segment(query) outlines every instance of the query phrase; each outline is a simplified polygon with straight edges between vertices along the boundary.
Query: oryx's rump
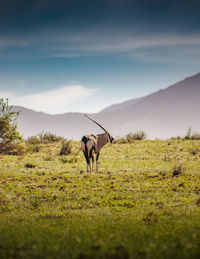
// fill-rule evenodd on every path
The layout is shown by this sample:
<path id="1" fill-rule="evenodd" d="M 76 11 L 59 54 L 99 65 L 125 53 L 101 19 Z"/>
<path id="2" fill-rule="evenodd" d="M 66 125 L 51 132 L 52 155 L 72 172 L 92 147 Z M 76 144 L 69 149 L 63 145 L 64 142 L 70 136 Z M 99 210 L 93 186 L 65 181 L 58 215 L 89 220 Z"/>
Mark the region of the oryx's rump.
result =
<path id="1" fill-rule="evenodd" d="M 83 136 L 81 140 L 81 148 L 84 154 L 87 164 L 87 172 L 88 170 L 88 166 L 90 167 L 90 171 L 91 171 L 90 158 L 92 158 L 92 162 L 94 162 L 93 154 L 97 152 L 97 143 L 96 136 L 92 135 L 88 135 L 90 136 Z M 92 171 L 93 169 L 93 163 L 92 165 Z"/>
<path id="2" fill-rule="evenodd" d="M 88 151 L 93 150 L 96 154 L 97 150 L 97 143 L 96 136 L 92 135 L 88 135 L 90 136 L 84 136 L 81 141 L 81 148 L 83 152 L 90 152 Z"/>

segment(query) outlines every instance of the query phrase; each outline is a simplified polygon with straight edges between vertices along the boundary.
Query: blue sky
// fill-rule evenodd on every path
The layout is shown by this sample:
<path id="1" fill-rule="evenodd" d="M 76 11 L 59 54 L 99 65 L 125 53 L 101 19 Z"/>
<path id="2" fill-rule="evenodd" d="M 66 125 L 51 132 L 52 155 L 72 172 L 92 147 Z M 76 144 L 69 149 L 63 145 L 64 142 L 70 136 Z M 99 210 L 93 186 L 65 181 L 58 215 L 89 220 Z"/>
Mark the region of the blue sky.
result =
<path id="1" fill-rule="evenodd" d="M 200 72 L 200 3 L 196 0 L 185 1 L 177 0 L 160 1 L 154 0 L 105 0 L 81 1 L 71 0 L 67 1 L 37 0 L 1 0 L 0 17 L 0 96 L 9 98 L 11 104 L 24 106 L 36 110 L 54 114 L 73 111 L 90 112 L 97 112 L 109 105 L 145 95 L 166 87 L 186 77 Z"/>

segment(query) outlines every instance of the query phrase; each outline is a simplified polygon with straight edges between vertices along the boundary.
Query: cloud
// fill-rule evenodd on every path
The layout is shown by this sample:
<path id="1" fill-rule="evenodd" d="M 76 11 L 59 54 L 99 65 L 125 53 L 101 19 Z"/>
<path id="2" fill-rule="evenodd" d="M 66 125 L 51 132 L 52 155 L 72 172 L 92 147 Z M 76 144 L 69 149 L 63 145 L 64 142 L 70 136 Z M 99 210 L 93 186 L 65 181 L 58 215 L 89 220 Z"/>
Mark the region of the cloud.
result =
<path id="1" fill-rule="evenodd" d="M 73 43 L 66 46 L 65 41 L 68 42 L 69 38 L 63 39 L 63 44 L 55 45 L 54 48 L 60 51 L 81 52 L 90 52 L 99 53 L 97 52 L 113 53 L 117 52 L 118 53 L 128 52 L 137 49 L 151 48 L 158 47 L 165 47 L 188 46 L 200 46 L 200 35 L 196 34 L 191 35 L 171 34 L 161 34 L 141 35 L 136 32 L 132 33 L 128 31 L 120 34 L 120 29 L 117 35 L 111 32 L 105 33 L 103 36 L 102 34 L 96 35 L 97 34 L 87 36 L 87 41 L 83 38 L 86 38 L 82 34 L 83 42 L 78 42 L 74 41 Z"/>
<path id="2" fill-rule="evenodd" d="M 191 47 L 184 45 L 178 45 L 176 46 L 169 46 L 167 47 L 163 46 L 159 46 L 156 48 L 154 47 L 150 48 L 138 49 L 127 54 L 128 57 L 137 60 L 147 63 L 172 63 L 181 64 L 185 63 L 190 64 L 199 64 L 200 56 L 200 45 L 192 45 Z"/>
<path id="3" fill-rule="evenodd" d="M 172 61 L 177 63 L 177 59 L 168 58 L 169 49 L 172 54 L 171 56 L 177 55 L 177 50 L 181 49 L 180 57 L 176 57 L 189 62 L 187 63 L 199 62 L 200 46 L 200 35 L 199 31 L 193 32 L 182 32 L 175 28 L 172 30 L 168 30 L 163 32 L 154 30 L 150 32 L 145 30 L 142 25 L 136 25 L 124 27 L 119 25 L 117 26 L 106 22 L 98 25 L 94 25 L 89 28 L 81 30 L 71 30 L 62 26 L 59 29 L 57 26 L 49 28 L 42 28 L 38 31 L 26 35 L 14 36 L 0 37 L 0 57 L 3 57 L 7 59 L 11 56 L 22 58 L 24 57 L 45 58 L 74 58 L 86 56 L 110 55 L 119 55 L 138 59 L 144 62 L 150 60 L 152 52 L 152 61 L 165 62 Z M 187 51 L 195 48 L 196 53 L 192 54 L 188 57 Z M 154 54 L 157 49 L 160 49 L 155 58 Z M 14 50 L 14 54 L 13 52 L 11 46 Z"/>
<path id="4" fill-rule="evenodd" d="M 86 37 L 88 41 L 86 41 L 83 34 L 81 38 L 84 38 L 83 43 L 74 41 L 74 44 L 59 44 L 58 46 L 54 46 L 51 51 L 51 45 L 49 48 L 49 53 L 54 52 L 54 54 L 50 57 L 65 58 L 72 58 L 84 56 L 110 55 L 119 55 L 132 59 L 147 63 L 179 63 L 186 62 L 190 64 L 199 64 L 200 50 L 200 35 L 196 34 L 185 36 L 187 35 L 176 34 L 178 35 L 173 34 L 163 35 L 165 34 L 149 35 L 131 35 L 126 34 L 118 36 L 115 34 L 110 33 L 107 37 L 96 36 L 92 35 Z"/>
<path id="5" fill-rule="evenodd" d="M 0 48 L 18 47 L 22 47 L 27 46 L 30 42 L 25 38 L 16 37 L 12 37 L 0 36 Z"/>
<path id="6" fill-rule="evenodd" d="M 192 32 L 184 32 L 177 29 L 161 31 L 157 30 L 149 31 L 141 25 L 138 24 L 126 27 L 119 25 L 109 24 L 109 22 L 98 24 L 81 30 L 72 30 L 62 25 L 59 28 L 58 25 L 39 29 L 28 34 L 0 36 L 0 48 L 15 47 L 24 47 L 24 46 L 40 50 L 54 51 L 55 50 L 62 51 L 70 56 L 71 51 L 73 55 L 81 54 L 78 52 L 97 52 L 128 51 L 137 48 L 160 46 L 195 45 L 200 45 L 200 31 Z M 69 53 L 64 52 L 69 50 Z M 72 52 L 76 50 L 76 53 Z"/>
<path id="7" fill-rule="evenodd" d="M 43 92 L 27 95 L 21 96 L 17 96 L 16 93 L 12 92 L 1 92 L 0 95 L 1 97 L 8 98 L 11 105 L 16 105 L 21 106 L 38 111 L 54 114 L 58 113 L 62 113 L 68 110 L 70 110 L 70 105 L 84 98 L 89 97 L 95 93 L 97 89 L 90 89 L 85 87 L 81 85 L 74 85 L 70 86 L 67 86 L 54 90 Z"/>

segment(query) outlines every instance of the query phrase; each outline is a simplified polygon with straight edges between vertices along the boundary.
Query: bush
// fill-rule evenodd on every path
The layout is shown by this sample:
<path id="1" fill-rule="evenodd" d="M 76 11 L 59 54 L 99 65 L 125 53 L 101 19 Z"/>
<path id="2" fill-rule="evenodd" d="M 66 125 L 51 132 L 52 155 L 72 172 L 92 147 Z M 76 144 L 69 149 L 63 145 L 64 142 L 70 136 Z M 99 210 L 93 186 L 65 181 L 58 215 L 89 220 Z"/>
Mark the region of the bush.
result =
<path id="1" fill-rule="evenodd" d="M 36 153 L 40 151 L 41 150 L 41 146 L 38 144 L 28 144 L 26 143 L 27 148 L 27 152 L 34 153 Z"/>
<path id="2" fill-rule="evenodd" d="M 25 166 L 27 168 L 35 168 L 37 166 L 31 163 L 26 163 Z"/>
<path id="3" fill-rule="evenodd" d="M 200 133 L 194 132 L 191 137 L 192 140 L 200 140 Z"/>
<path id="4" fill-rule="evenodd" d="M 175 165 L 173 169 L 172 175 L 173 177 L 183 174 L 185 172 L 185 168 L 181 165 Z"/>
<path id="5" fill-rule="evenodd" d="M 35 145 L 40 143 L 40 141 L 38 137 L 39 136 L 30 136 L 32 137 L 28 137 L 26 141 L 26 145 L 27 144 Z"/>
<path id="6" fill-rule="evenodd" d="M 60 158 L 60 162 L 61 161 L 64 163 L 74 163 L 78 161 L 79 160 L 75 157 L 68 157 L 70 156 L 66 157 L 64 156 Z"/>
<path id="7" fill-rule="evenodd" d="M 134 133 L 130 133 L 126 135 L 126 139 L 128 143 L 131 143 L 135 140 L 143 140 L 147 138 L 147 134 L 143 131 L 138 131 Z"/>
<path id="8" fill-rule="evenodd" d="M 0 143 L 0 154 L 11 155 L 23 155 L 25 153 L 25 149 L 24 146 L 23 146 L 19 144 L 9 142 L 7 143 Z"/>
<path id="9" fill-rule="evenodd" d="M 200 140 L 200 133 L 198 133 L 194 131 L 192 133 L 192 131 L 191 127 L 189 127 L 185 136 L 184 139 L 193 140 Z"/>
<path id="10" fill-rule="evenodd" d="M 57 136 L 57 135 L 50 132 L 45 132 L 47 133 L 41 132 L 43 133 L 39 133 L 38 136 L 41 143 L 50 143 L 59 142 L 64 140 L 64 138 L 60 136 Z"/>
<path id="11" fill-rule="evenodd" d="M 8 99 L 6 99 L 6 102 L 2 97 L 0 100 L 0 154 L 15 155 L 22 155 L 24 152 L 24 147 L 19 144 L 19 143 L 22 139 L 21 135 L 20 134 L 17 130 L 17 126 L 16 122 L 18 115 L 19 117 L 19 112 L 13 112 L 12 110 L 12 106 L 8 106 Z"/>
<path id="12" fill-rule="evenodd" d="M 147 134 L 143 131 L 136 131 L 135 133 L 131 133 L 127 134 L 124 138 L 121 138 L 121 137 L 117 139 L 117 143 L 122 144 L 135 142 L 133 141 L 138 140 L 143 140 L 147 138 Z"/>
<path id="13" fill-rule="evenodd" d="M 8 104 L 8 100 L 7 98 L 5 102 L 3 98 L 1 98 L 0 101 L 0 143 L 2 144 L 18 142 L 23 139 L 22 138 L 17 130 L 17 126 L 16 122 L 17 118 L 18 117 L 20 112 L 13 112 L 12 110 L 12 106 L 9 106 Z"/>
<path id="14" fill-rule="evenodd" d="M 38 144 L 43 143 L 43 144 L 59 142 L 64 140 L 64 138 L 60 136 L 58 136 L 55 134 L 48 132 L 44 133 L 43 131 L 42 133 L 40 133 L 35 136 L 28 137 L 26 141 L 27 144 Z"/>
<path id="15" fill-rule="evenodd" d="M 126 144 L 127 143 L 127 139 L 122 137 L 118 137 L 117 140 L 116 140 L 118 144 Z"/>
<path id="16" fill-rule="evenodd" d="M 32 145 L 32 146 L 29 150 L 36 153 L 40 151 L 41 148 L 40 145 L 36 144 L 34 145 Z"/>
<path id="17" fill-rule="evenodd" d="M 196 154 L 200 153 L 200 149 L 196 148 L 192 148 L 191 150 L 190 148 L 190 153 L 193 155 L 198 155 Z"/>
<path id="18" fill-rule="evenodd" d="M 62 141 L 62 145 L 59 155 L 68 155 L 72 153 L 72 151 L 71 140 L 68 140 L 66 139 Z"/>

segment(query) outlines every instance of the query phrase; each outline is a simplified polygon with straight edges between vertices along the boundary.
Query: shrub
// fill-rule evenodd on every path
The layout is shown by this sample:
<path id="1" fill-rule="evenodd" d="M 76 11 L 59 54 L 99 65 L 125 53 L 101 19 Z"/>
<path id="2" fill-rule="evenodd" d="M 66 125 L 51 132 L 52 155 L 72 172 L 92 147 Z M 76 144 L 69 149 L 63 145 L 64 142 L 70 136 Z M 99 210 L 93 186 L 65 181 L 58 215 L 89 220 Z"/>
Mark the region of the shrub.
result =
<path id="1" fill-rule="evenodd" d="M 187 139 L 191 139 L 191 127 L 189 127 L 184 138 Z"/>
<path id="2" fill-rule="evenodd" d="M 170 140 L 182 140 L 182 137 L 178 135 L 177 137 L 171 137 Z"/>
<path id="3" fill-rule="evenodd" d="M 45 132 L 47 133 L 41 132 L 43 133 L 39 133 L 38 136 L 41 143 L 50 143 L 59 142 L 64 140 L 64 138 L 60 136 L 57 136 L 57 135 L 50 132 Z"/>
<path id="4" fill-rule="evenodd" d="M 198 198 L 195 203 L 197 206 L 200 206 L 200 198 Z"/>
<path id="5" fill-rule="evenodd" d="M 185 136 L 184 139 L 193 140 L 200 140 L 200 133 L 193 131 L 193 133 L 191 127 L 189 127 Z"/>
<path id="6" fill-rule="evenodd" d="M 23 146 L 19 144 L 9 142 L 7 143 L 0 143 L 0 154 L 11 155 L 23 155 L 25 152 L 24 146 Z"/>
<path id="7" fill-rule="evenodd" d="M 18 117 L 20 112 L 13 112 L 12 110 L 12 106 L 9 106 L 8 104 L 8 100 L 7 98 L 5 102 L 3 98 L 1 98 L 0 101 L 0 142 L 1 144 L 18 142 L 23 139 L 22 138 L 17 130 L 17 126 L 16 122 L 17 118 Z"/>
<path id="8" fill-rule="evenodd" d="M 72 151 L 71 140 L 64 139 L 62 142 L 62 145 L 59 155 L 67 155 L 71 154 Z"/>
<path id="9" fill-rule="evenodd" d="M 136 140 L 143 140 L 147 138 L 147 134 L 143 131 L 137 131 L 134 133 L 130 133 L 128 134 L 124 137 L 120 137 L 117 139 L 117 143 L 122 144 L 131 143 L 135 141 Z"/>
<path id="10" fill-rule="evenodd" d="M 38 143 L 34 144 L 36 143 L 30 144 L 26 141 L 25 144 L 26 144 L 26 148 L 27 152 L 33 153 L 37 153 L 38 152 L 41 150 L 41 145 Z"/>
<path id="11" fill-rule="evenodd" d="M 60 162 L 61 161 L 64 163 L 74 163 L 78 161 L 79 160 L 75 157 L 69 157 L 71 156 L 67 157 L 64 156 L 60 158 Z"/>
<path id="12" fill-rule="evenodd" d="M 52 143 L 59 142 L 64 140 L 64 138 L 60 136 L 57 136 L 57 135 L 50 132 L 45 132 L 47 133 L 41 132 L 43 133 L 40 133 L 34 136 L 28 137 L 26 141 L 27 144 L 36 144 L 45 143 L 43 144 Z"/>
<path id="13" fill-rule="evenodd" d="M 30 136 L 32 137 L 28 137 L 26 141 L 26 145 L 27 144 L 35 145 L 40 143 L 40 141 L 38 137 L 39 136 Z"/>
<path id="14" fill-rule="evenodd" d="M 185 170 L 182 165 L 177 165 L 175 167 L 174 165 L 173 171 L 172 177 L 173 175 L 173 177 L 183 174 Z"/>
<path id="15" fill-rule="evenodd" d="M 40 151 L 41 148 L 39 144 L 34 144 L 36 145 L 32 145 L 29 150 L 36 153 Z"/>
<path id="16" fill-rule="evenodd" d="M 28 168 L 35 168 L 37 166 L 33 164 L 28 162 L 28 163 L 25 164 L 25 167 Z"/>
<path id="17" fill-rule="evenodd" d="M 196 154 L 200 153 L 200 149 L 196 148 L 192 148 L 191 150 L 190 148 L 190 153 L 193 155 L 198 155 Z"/>
<path id="18" fill-rule="evenodd" d="M 22 138 L 20 134 L 17 130 L 17 126 L 16 122 L 18 115 L 19 117 L 19 112 L 16 112 L 12 111 L 12 106 L 9 106 L 8 101 L 6 98 L 6 102 L 2 97 L 0 100 L 0 154 L 15 155 L 20 155 L 24 154 L 24 147 L 18 143 L 22 140 Z"/>
<path id="19" fill-rule="evenodd" d="M 56 158 L 55 157 L 52 153 L 47 153 L 49 154 L 45 154 L 43 157 L 43 160 L 46 161 L 52 161 Z"/>
<path id="20" fill-rule="evenodd" d="M 138 131 L 134 133 L 130 133 L 126 135 L 126 139 L 128 143 L 130 143 L 134 141 L 135 140 L 143 140 L 147 138 L 147 134 L 143 131 Z"/>
<path id="21" fill-rule="evenodd" d="M 191 137 L 192 140 L 200 140 L 200 133 L 194 132 L 193 133 Z"/>
<path id="22" fill-rule="evenodd" d="M 117 143 L 120 144 L 126 144 L 127 143 L 127 139 L 122 137 L 118 137 L 117 139 Z"/>

